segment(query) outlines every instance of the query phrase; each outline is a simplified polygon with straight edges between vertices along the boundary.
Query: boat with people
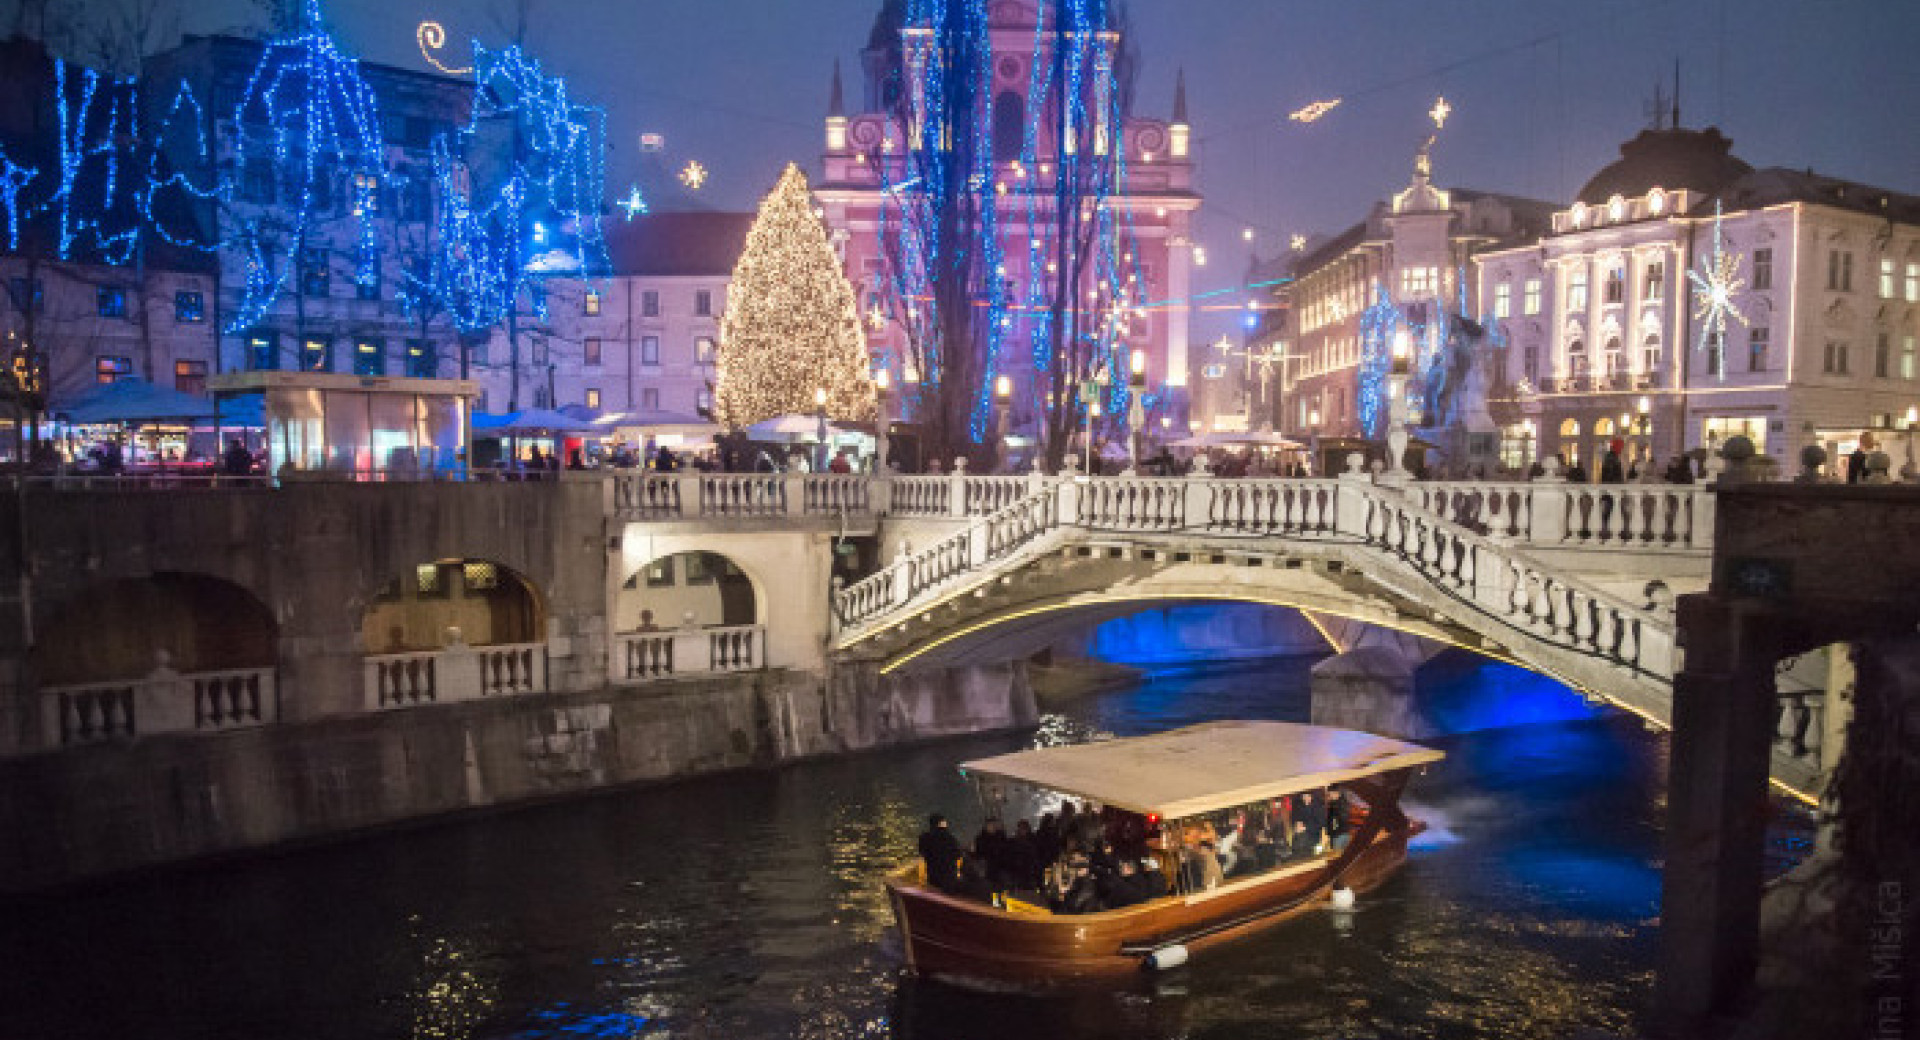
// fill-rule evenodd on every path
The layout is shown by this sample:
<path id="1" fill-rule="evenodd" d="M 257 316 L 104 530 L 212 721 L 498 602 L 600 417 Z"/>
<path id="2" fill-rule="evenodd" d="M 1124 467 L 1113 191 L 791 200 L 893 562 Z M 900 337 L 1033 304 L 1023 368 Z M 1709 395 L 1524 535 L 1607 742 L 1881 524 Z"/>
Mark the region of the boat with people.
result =
<path id="1" fill-rule="evenodd" d="M 1340 905 L 1384 883 L 1406 860 L 1408 839 L 1425 828 L 1402 812 L 1398 802 L 1411 777 L 1445 756 L 1431 748 L 1357 731 L 1273 721 L 1217 721 L 1145 736 L 1031 749 L 963 763 L 960 768 L 987 806 L 989 825 L 971 852 L 945 863 L 958 846 L 937 814 L 922 841 L 923 859 L 891 872 L 885 882 L 911 970 L 955 981 L 1040 986 L 1175 967 L 1202 950 L 1246 936 L 1328 903 Z M 1021 841 L 1046 843 L 1058 857 L 1036 878 L 1031 857 L 1002 854 L 1011 844 L 998 820 L 1010 809 L 1054 806 L 1072 821 L 1062 828 L 1055 813 L 1045 814 L 1039 833 L 1019 820 Z"/>

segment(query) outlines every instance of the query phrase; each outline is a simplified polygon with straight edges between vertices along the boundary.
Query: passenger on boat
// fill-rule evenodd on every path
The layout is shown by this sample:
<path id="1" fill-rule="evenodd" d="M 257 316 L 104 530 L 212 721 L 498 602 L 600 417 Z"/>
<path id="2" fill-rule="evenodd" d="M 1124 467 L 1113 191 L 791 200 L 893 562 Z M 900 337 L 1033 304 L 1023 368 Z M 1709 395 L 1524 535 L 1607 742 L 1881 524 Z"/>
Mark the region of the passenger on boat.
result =
<path id="1" fill-rule="evenodd" d="M 1043 814 L 1034 835 L 1036 859 L 1044 867 L 1054 863 L 1061 857 L 1063 845 L 1058 817 L 1052 812 Z"/>
<path id="2" fill-rule="evenodd" d="M 1050 903 L 1054 912 L 1064 914 L 1079 914 L 1096 912 L 1104 908 L 1087 860 L 1083 856 L 1070 861 L 1067 870 L 1061 872 L 1051 893 Z"/>
<path id="3" fill-rule="evenodd" d="M 1013 877 L 1016 888 L 1037 891 L 1042 887 L 1042 874 L 1043 861 L 1040 857 L 1037 838 L 1030 821 L 1022 819 L 1017 822 L 1015 834 L 1009 839 L 1006 848 L 1008 873 Z"/>
<path id="4" fill-rule="evenodd" d="M 1238 815 L 1228 822 L 1218 843 L 1220 867 L 1223 876 L 1232 876 L 1241 865 L 1242 852 L 1241 846 L 1244 823 L 1244 815 Z"/>
<path id="5" fill-rule="evenodd" d="M 1210 840 L 1202 840 L 1198 845 L 1188 846 L 1184 852 L 1184 860 L 1182 867 L 1184 888 L 1189 892 L 1207 890 L 1218 887 L 1224 879 L 1214 842 Z"/>
<path id="6" fill-rule="evenodd" d="M 1011 886 L 1008 849 L 1010 841 L 999 818 L 990 816 L 985 822 L 982 830 L 976 837 L 972 851 L 988 883 L 994 891 L 1003 891 Z"/>
<path id="7" fill-rule="evenodd" d="M 1330 848 L 1337 852 L 1346 848 L 1351 839 L 1349 820 L 1349 805 L 1343 791 L 1337 786 L 1330 790 L 1326 805 L 1326 833 Z"/>
<path id="8" fill-rule="evenodd" d="M 1076 824 L 1076 834 L 1083 848 L 1090 852 L 1098 849 L 1107 836 L 1102 810 L 1097 803 L 1082 801 Z"/>
<path id="9" fill-rule="evenodd" d="M 1098 886 L 1100 897 L 1108 908 L 1117 909 L 1138 904 L 1148 898 L 1143 887 L 1135 861 L 1127 859 L 1118 861 L 1115 872 L 1104 879 Z"/>
<path id="10" fill-rule="evenodd" d="M 1324 802 L 1311 791 L 1303 791 L 1298 796 L 1294 812 L 1294 819 L 1305 824 L 1307 832 L 1312 836 L 1313 844 L 1318 845 L 1325 827 L 1326 819 Z"/>
<path id="11" fill-rule="evenodd" d="M 1111 876 L 1116 873 L 1120 860 L 1111 841 L 1103 838 L 1098 845 L 1089 855 L 1090 863 L 1096 880 Z"/>
<path id="12" fill-rule="evenodd" d="M 1307 823 L 1303 820 L 1295 820 L 1294 831 L 1288 858 L 1295 860 L 1309 859 L 1315 855 L 1319 838 L 1309 831 Z"/>
<path id="13" fill-rule="evenodd" d="M 1247 860 L 1252 870 L 1261 871 L 1272 868 L 1278 860 L 1264 805 L 1254 805 L 1245 815 L 1245 822 L 1239 842 L 1244 851 L 1243 858 Z"/>
<path id="14" fill-rule="evenodd" d="M 924 863 L 928 883 L 942 891 L 951 893 L 959 891 L 962 850 L 948 827 L 948 821 L 942 814 L 934 813 L 929 816 L 928 829 L 919 836 L 918 848 Z"/>
<path id="15" fill-rule="evenodd" d="M 1168 881 L 1158 859 L 1152 856 L 1147 856 L 1140 859 L 1139 884 L 1145 899 L 1156 899 L 1168 894 Z"/>

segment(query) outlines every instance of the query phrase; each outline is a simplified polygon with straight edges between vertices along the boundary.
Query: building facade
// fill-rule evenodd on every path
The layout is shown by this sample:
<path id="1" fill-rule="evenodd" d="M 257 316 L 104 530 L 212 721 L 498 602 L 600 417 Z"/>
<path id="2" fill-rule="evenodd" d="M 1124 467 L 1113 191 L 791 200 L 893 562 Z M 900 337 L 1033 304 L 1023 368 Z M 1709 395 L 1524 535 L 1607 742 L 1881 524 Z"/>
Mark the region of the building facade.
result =
<path id="1" fill-rule="evenodd" d="M 1792 470 L 1801 447 L 1819 443 L 1834 457 L 1851 449 L 1865 429 L 1906 429 L 1920 398 L 1915 351 L 1920 319 L 1920 198 L 1803 171 L 1752 168 L 1731 154 L 1731 142 L 1716 130 L 1653 128 L 1623 145 L 1621 159 L 1595 174 L 1539 241 L 1482 254 L 1475 277 L 1507 344 L 1495 415 L 1503 422 L 1503 451 L 1510 462 L 1556 454 L 1592 473 L 1611 441 L 1625 440 L 1629 459 L 1652 458 L 1658 466 L 1684 450 L 1711 448 L 1738 434 Z M 1716 284 L 1730 308 L 1716 327 L 1709 302 Z"/>
<path id="2" fill-rule="evenodd" d="M 1097 200 L 1081 200 L 1110 214 L 1121 240 L 1116 247 L 1120 274 L 1090 276 L 1075 300 L 1131 299 L 1124 332 L 1112 342 L 1116 355 L 1145 352 L 1147 384 L 1176 411 L 1184 411 L 1189 378 L 1188 329 L 1193 216 L 1199 205 L 1182 84 L 1170 120 L 1144 118 L 1118 106 L 1120 126 L 1107 126 L 1099 103 L 1086 107 L 1100 123 L 1069 134 L 1089 142 L 1085 151 L 1119 167 L 1118 188 Z M 991 45 L 991 147 L 995 206 L 1008 299 L 997 371 L 1014 379 L 1014 427 L 1027 427 L 1047 394 L 1026 346 L 1050 317 L 1027 302 L 1044 295 L 1054 274 L 1055 202 L 1061 143 L 1055 139 L 1055 115 L 1044 79 L 1050 72 L 1056 35 L 1038 24 L 1044 15 L 1031 0 L 997 0 L 987 7 Z M 897 206 L 889 201 L 888 186 L 907 178 L 893 169 L 908 146 L 910 130 L 900 114 L 915 103 L 901 98 L 896 70 L 900 50 L 932 45 L 890 19 L 883 11 L 863 56 L 865 103 L 860 112 L 846 113 L 837 67 L 825 130 L 824 171 L 814 190 L 842 252 L 868 322 L 870 355 L 898 381 L 909 349 L 901 324 L 886 319 L 888 294 L 896 291 L 885 238 L 898 233 Z M 1088 92 L 1110 88 L 1122 51 L 1118 34 L 1102 32 L 1094 43 Z"/>
<path id="3" fill-rule="evenodd" d="M 482 389 L 478 407 L 484 411 L 577 406 L 602 412 L 663 413 L 692 417 L 709 411 L 719 330 L 730 280 L 755 216 L 751 213 L 687 212 L 608 218 L 603 226 L 611 272 L 602 279 L 555 278 L 542 283 L 543 304 L 520 319 L 514 332 L 499 326 L 470 357 L 470 370 Z M 519 337 L 519 388 L 514 387 L 512 334 Z"/>

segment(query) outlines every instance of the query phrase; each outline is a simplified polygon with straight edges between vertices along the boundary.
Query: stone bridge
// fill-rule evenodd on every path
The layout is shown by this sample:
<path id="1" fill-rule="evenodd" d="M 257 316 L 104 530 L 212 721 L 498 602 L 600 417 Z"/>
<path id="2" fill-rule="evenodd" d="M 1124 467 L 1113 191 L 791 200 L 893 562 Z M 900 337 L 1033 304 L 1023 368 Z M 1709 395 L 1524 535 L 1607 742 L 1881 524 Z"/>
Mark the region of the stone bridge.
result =
<path id="1" fill-rule="evenodd" d="M 881 530 L 900 550 L 880 571 L 835 593 L 834 651 L 878 660 L 884 672 L 1019 658 L 1056 640 L 1068 627 L 1160 602 L 1232 600 L 1297 608 L 1315 620 L 1344 618 L 1411 633 L 1518 663 L 1665 727 L 1671 723 L 1673 679 L 1679 666 L 1673 596 L 1705 587 L 1711 562 L 1715 493 L 1707 488 L 1658 485 L 1571 486 L 1560 481 L 1391 483 L 1358 473 L 1335 479 L 1251 479 L 1058 476 L 895 478 L 888 489 L 890 515 Z M 1823 690 L 1783 694 L 1774 779 L 1795 792 L 1813 791 L 1820 767 Z"/>

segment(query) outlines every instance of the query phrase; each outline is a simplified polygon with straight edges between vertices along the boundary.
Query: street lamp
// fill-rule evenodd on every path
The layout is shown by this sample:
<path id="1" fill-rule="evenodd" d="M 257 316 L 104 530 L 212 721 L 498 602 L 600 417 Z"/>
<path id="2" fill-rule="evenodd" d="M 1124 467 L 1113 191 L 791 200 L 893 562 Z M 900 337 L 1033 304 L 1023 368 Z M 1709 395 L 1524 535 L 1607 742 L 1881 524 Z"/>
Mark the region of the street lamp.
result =
<path id="1" fill-rule="evenodd" d="M 1142 399 L 1146 383 L 1146 356 L 1144 350 L 1134 349 L 1130 357 L 1129 397 L 1130 401 L 1127 422 L 1129 433 L 1128 445 L 1129 453 L 1129 466 L 1124 475 L 1137 476 L 1140 433 L 1145 425 L 1145 414 Z"/>
<path id="2" fill-rule="evenodd" d="M 875 452 L 876 457 L 873 472 L 882 473 L 889 471 L 889 457 L 890 393 L 892 383 L 890 369 L 883 366 L 874 373 L 874 383 L 876 391 L 878 408 L 878 420 L 876 425 Z"/>
<path id="3" fill-rule="evenodd" d="M 1411 338 L 1408 330 L 1400 329 L 1394 333 L 1391 349 L 1391 365 L 1387 380 L 1389 399 L 1387 442 L 1388 453 L 1386 477 L 1403 478 L 1406 472 L 1401 462 L 1408 444 L 1406 391 L 1411 365 Z"/>
<path id="4" fill-rule="evenodd" d="M 827 391 L 822 387 L 816 387 L 813 395 L 817 413 L 817 438 L 818 442 L 816 472 L 824 472 L 827 468 L 827 418 L 826 413 Z"/>
<path id="5" fill-rule="evenodd" d="M 1903 479 L 1909 482 L 1920 480 L 1920 466 L 1916 466 L 1915 453 L 1915 434 L 1920 431 L 1920 407 L 1910 406 L 1905 415 L 1907 436 L 1906 440 L 1907 461 L 1902 473 Z"/>
<path id="6" fill-rule="evenodd" d="M 1660 479 L 1656 472 L 1651 435 L 1651 401 L 1648 395 L 1640 395 L 1636 402 L 1636 416 L 1635 431 L 1641 443 L 1642 452 L 1641 461 L 1643 468 L 1641 476 L 1645 482 L 1651 483 Z"/>

